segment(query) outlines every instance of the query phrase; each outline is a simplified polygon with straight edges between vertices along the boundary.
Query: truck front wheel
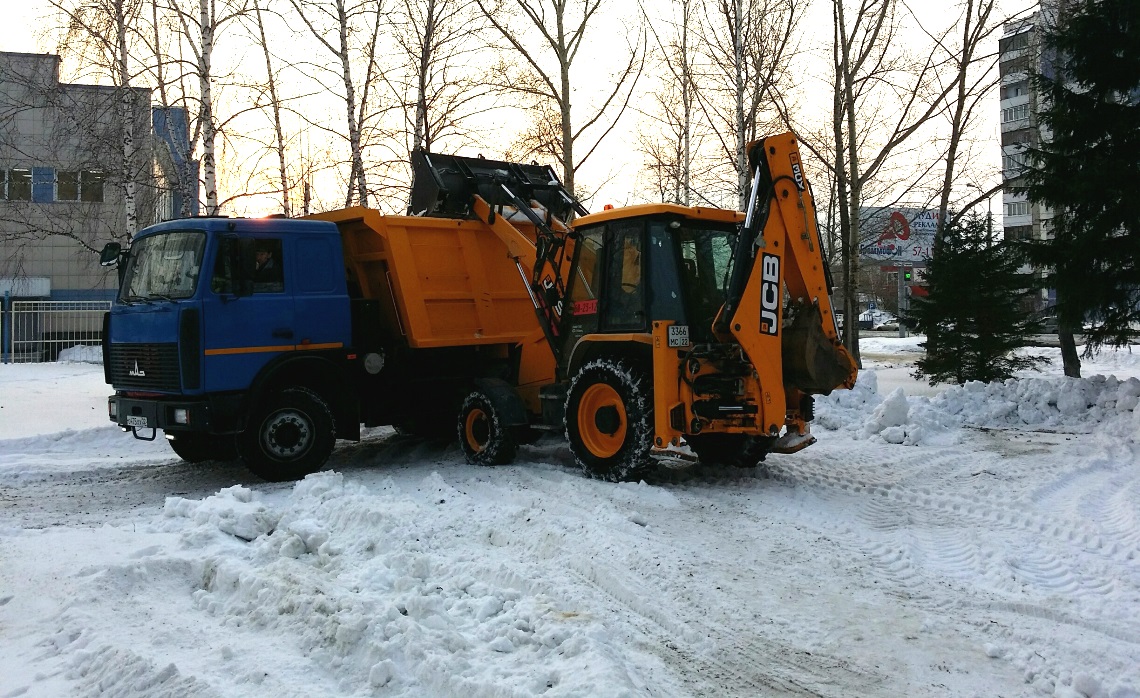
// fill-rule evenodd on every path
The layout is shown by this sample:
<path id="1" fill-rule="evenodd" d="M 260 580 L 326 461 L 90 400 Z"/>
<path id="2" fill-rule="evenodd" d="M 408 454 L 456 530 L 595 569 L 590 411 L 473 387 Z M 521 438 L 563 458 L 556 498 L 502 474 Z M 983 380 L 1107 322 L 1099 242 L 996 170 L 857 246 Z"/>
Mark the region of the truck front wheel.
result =
<path id="1" fill-rule="evenodd" d="M 458 431 L 461 446 L 468 462 L 480 465 L 503 465 L 512 462 L 517 452 L 517 442 L 513 431 L 501 423 L 500 416 L 493 403 L 487 395 L 480 391 L 475 391 L 468 395 L 464 401 L 459 412 Z"/>
<path id="2" fill-rule="evenodd" d="M 221 461 L 228 461 L 235 460 L 238 456 L 237 446 L 233 435 L 219 435 L 188 432 L 171 434 L 168 442 L 176 454 L 183 460 L 190 463 L 195 463 L 212 460 Z"/>
<path id="3" fill-rule="evenodd" d="M 589 476 L 612 482 L 637 481 L 652 467 L 653 401 L 648 379 L 640 372 L 622 361 L 598 360 L 585 365 L 570 384 L 565 407 L 567 439 L 577 462 Z"/>
<path id="4" fill-rule="evenodd" d="M 256 475 L 268 481 L 279 482 L 299 479 L 320 469 L 329 457 L 335 444 L 335 423 L 331 410 L 320 396 L 306 388 L 289 388 L 267 397 L 252 417 L 246 430 L 237 439 L 240 454 L 247 467 Z"/>

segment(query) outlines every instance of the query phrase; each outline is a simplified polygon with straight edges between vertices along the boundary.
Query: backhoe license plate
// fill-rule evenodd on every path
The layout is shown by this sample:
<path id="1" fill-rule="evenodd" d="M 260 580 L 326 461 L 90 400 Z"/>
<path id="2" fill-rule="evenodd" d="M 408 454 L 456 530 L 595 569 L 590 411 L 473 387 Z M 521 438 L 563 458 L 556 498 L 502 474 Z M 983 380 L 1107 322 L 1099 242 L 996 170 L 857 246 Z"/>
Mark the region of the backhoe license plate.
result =
<path id="1" fill-rule="evenodd" d="M 689 326 L 670 326 L 668 329 L 668 347 L 684 347 L 690 345 L 689 336 Z"/>
<path id="2" fill-rule="evenodd" d="M 148 427 L 148 421 L 146 416 L 127 415 L 126 420 L 127 426 L 132 427 Z"/>

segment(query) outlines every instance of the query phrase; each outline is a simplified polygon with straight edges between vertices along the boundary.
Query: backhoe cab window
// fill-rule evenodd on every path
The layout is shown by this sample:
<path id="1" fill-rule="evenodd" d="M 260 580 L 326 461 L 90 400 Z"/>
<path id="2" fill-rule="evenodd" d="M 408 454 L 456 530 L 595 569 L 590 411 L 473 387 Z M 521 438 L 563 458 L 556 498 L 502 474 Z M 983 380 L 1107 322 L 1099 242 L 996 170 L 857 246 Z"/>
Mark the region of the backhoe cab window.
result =
<path id="1" fill-rule="evenodd" d="M 702 229 L 683 224 L 676 234 L 680 250 L 682 283 L 685 289 L 686 305 L 690 322 L 700 328 L 708 328 L 725 300 L 725 293 L 735 236 L 735 229 Z"/>
<path id="2" fill-rule="evenodd" d="M 607 250 L 608 257 L 606 286 L 607 304 L 603 318 L 603 329 L 612 330 L 628 329 L 633 330 L 643 329 L 646 323 L 645 304 L 645 286 L 642 282 L 642 253 L 644 226 L 642 220 L 631 223 L 614 225 L 609 232 L 612 241 Z"/>
<path id="3" fill-rule="evenodd" d="M 284 291 L 282 243 L 280 239 L 227 238 L 222 241 L 216 260 L 210 289 L 216 294 L 248 295 L 252 293 L 280 293 Z"/>
<path id="4" fill-rule="evenodd" d="M 132 246 L 129 265 L 125 273 L 119 300 L 127 303 L 154 300 L 166 300 L 191 297 L 194 293 L 200 270 L 205 240 L 204 232 L 188 231 L 176 231 L 148 236 L 137 240 Z"/>

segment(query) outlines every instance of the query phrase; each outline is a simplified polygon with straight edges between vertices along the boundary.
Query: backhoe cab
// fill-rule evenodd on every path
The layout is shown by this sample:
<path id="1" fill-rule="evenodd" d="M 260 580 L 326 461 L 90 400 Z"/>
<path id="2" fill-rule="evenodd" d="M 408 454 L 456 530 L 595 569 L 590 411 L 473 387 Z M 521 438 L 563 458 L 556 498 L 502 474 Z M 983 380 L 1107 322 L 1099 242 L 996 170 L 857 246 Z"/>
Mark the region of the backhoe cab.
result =
<path id="1" fill-rule="evenodd" d="M 584 213 L 548 168 L 417 152 L 411 214 L 475 218 L 486 223 L 504 243 L 527 288 L 545 341 L 523 343 L 517 350 L 512 385 L 530 413 L 529 423 L 564 430 L 577 462 L 592 476 L 612 481 L 638 479 L 652 464 L 651 451 L 686 442 L 702 461 L 752 467 L 770 451 L 794 452 L 811 444 L 812 396 L 854 386 L 857 370 L 838 338 L 812 196 L 803 174 L 795 137 L 786 133 L 750 144 L 749 161 L 753 177 L 747 212 L 660 204 L 611 209 L 567 222 L 570 215 Z M 466 401 L 459 420 L 460 440 L 470 460 L 487 464 L 503 462 L 523 424 L 502 417 L 505 412 L 521 414 L 499 399 L 476 392 Z"/>

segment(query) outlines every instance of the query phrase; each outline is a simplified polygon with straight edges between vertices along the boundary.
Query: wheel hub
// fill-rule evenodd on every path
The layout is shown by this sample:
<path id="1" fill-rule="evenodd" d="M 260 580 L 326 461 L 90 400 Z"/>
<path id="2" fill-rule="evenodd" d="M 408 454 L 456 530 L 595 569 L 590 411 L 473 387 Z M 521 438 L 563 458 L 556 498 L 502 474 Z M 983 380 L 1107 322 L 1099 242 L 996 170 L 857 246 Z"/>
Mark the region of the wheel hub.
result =
<path id="1" fill-rule="evenodd" d="M 622 396 L 611 386 L 604 383 L 598 383 L 588 387 L 583 394 L 579 407 L 578 422 L 578 430 L 582 442 L 591 453 L 600 458 L 609 458 L 619 453 L 625 442 L 628 425 L 628 418 Z"/>
<path id="2" fill-rule="evenodd" d="M 477 453 L 481 452 L 487 447 L 490 436 L 490 427 L 488 417 L 484 411 L 480 409 L 474 409 L 467 416 L 465 427 L 465 434 L 468 444 L 473 451 Z"/>
<path id="3" fill-rule="evenodd" d="M 280 459 L 287 459 L 292 458 L 307 450 L 313 439 L 312 427 L 305 415 L 294 410 L 276 412 L 268 421 L 264 433 L 263 444 L 268 454 Z"/>

